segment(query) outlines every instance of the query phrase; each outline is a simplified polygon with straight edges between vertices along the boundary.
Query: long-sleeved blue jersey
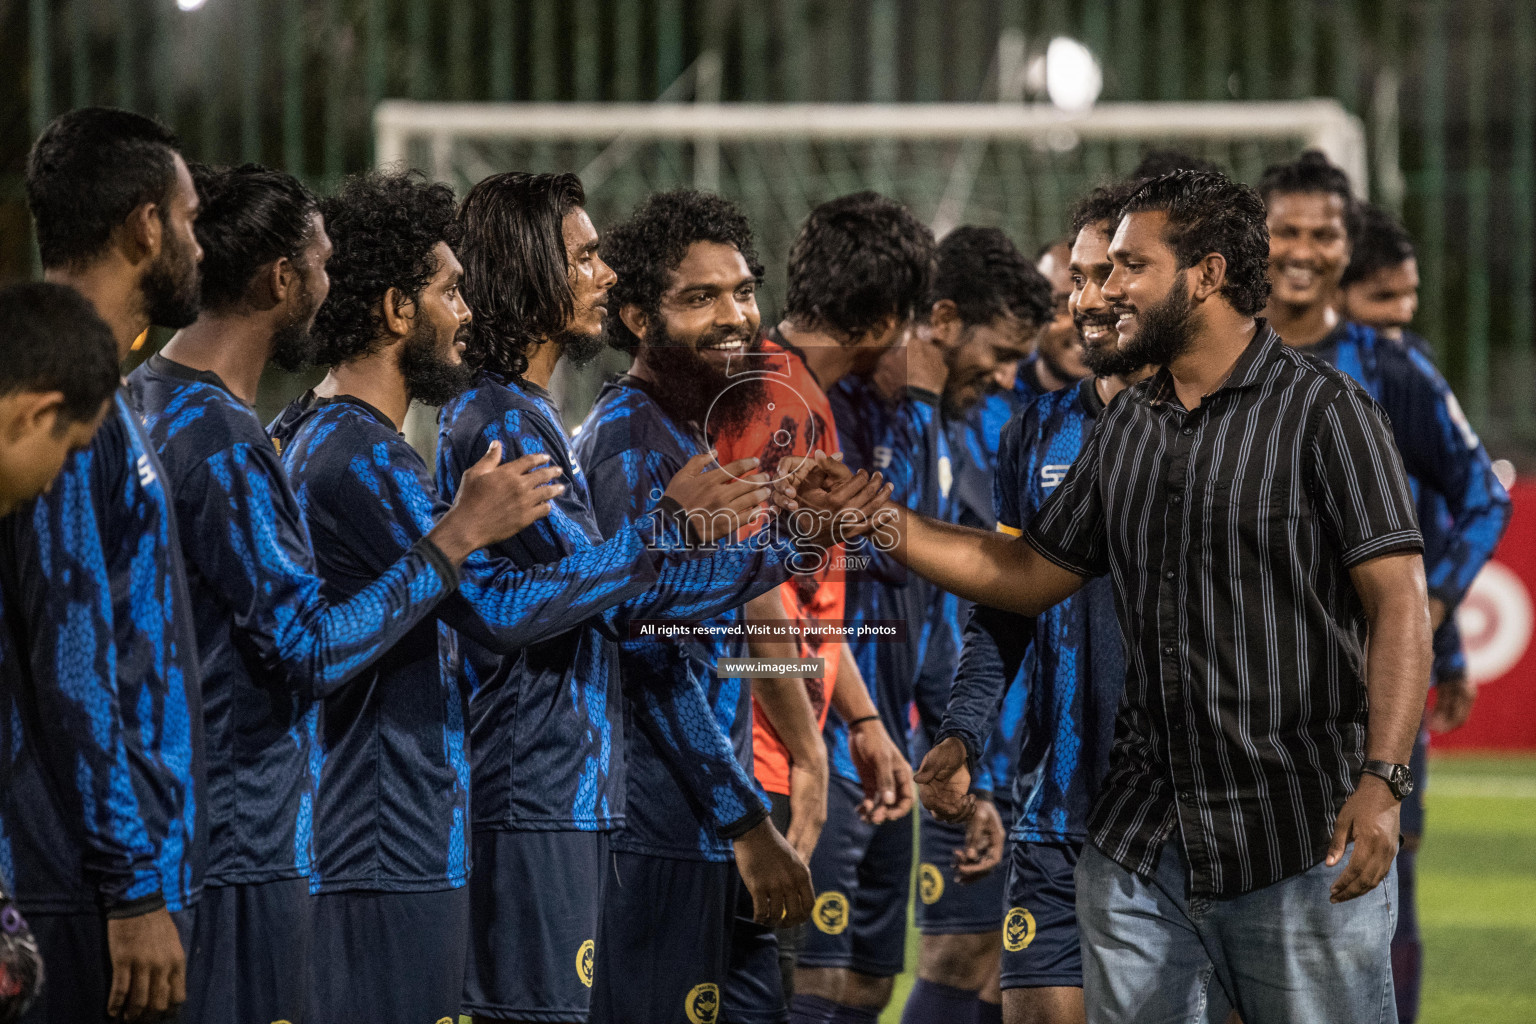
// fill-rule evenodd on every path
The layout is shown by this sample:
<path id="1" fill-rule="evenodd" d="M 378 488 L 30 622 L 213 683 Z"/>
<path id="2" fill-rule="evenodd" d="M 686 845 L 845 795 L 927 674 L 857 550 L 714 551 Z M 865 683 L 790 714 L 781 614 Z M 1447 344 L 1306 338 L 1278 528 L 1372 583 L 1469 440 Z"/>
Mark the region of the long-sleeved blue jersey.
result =
<path id="1" fill-rule="evenodd" d="M 716 639 L 626 638 L 619 643 L 622 680 L 634 727 L 627 732 L 628 778 L 625 826 L 612 839 L 614 849 L 657 856 L 722 861 L 732 857 L 731 839 L 739 837 L 767 816 L 767 800 L 753 778 L 751 698 L 749 681 L 715 676 L 718 660 L 746 656 L 745 639 L 722 634 Z M 634 377 L 606 383 L 575 440 L 574 451 L 586 477 L 599 530 L 611 539 L 655 507 L 669 481 L 689 459 L 710 449 L 698 429 L 675 422 Z M 720 548 L 737 548 L 745 557 L 745 575 L 781 584 L 794 552 L 770 527 L 747 538 L 720 542 Z M 700 620 L 699 628 L 733 629 L 742 620 L 739 607 Z"/>
<path id="2" fill-rule="evenodd" d="M 23 911 L 67 913 L 165 906 L 177 911 L 194 902 L 201 890 L 207 843 L 201 706 L 192 615 L 163 471 L 128 403 L 119 395 L 88 449 L 70 458 L 50 492 L 13 513 L 0 530 L 0 557 L 10 638 L 1 670 L 8 704 L 0 735 L 2 848 Z"/>
<path id="3" fill-rule="evenodd" d="M 968 624 L 954 696 L 939 735 L 957 735 L 975 756 L 989 732 L 1003 687 L 1024 661 L 1026 648 L 1033 642 L 1032 660 L 1025 677 L 1024 709 L 1013 799 L 1017 816 L 1010 835 L 1019 841 L 1082 841 L 1095 795 L 1107 769 L 1116 711 L 1125 683 L 1125 654 L 1110 581 L 1099 578 L 1034 620 L 987 609 L 978 608 Z M 995 488 L 997 529 L 1017 536 L 1062 479 L 1084 445 L 1103 406 L 1091 378 L 1062 391 L 1044 394 L 1009 423 L 1002 434 Z"/>
<path id="4" fill-rule="evenodd" d="M 253 410 L 232 394 L 215 374 L 201 372 L 155 355 L 131 374 L 128 387 L 168 477 L 195 615 L 205 715 L 210 833 L 208 884 L 247 884 L 308 875 L 313 858 L 314 781 L 308 772 L 320 698 L 345 682 L 403 637 L 457 584 L 457 573 L 427 545 L 418 546 L 349 601 L 330 605 L 324 597 L 306 527 L 279 457 Z"/>
<path id="5" fill-rule="evenodd" d="M 460 683 L 458 633 L 507 653 L 555 634 L 613 602 L 644 590 L 656 576 L 647 544 L 663 541 L 659 534 L 648 538 L 637 531 L 627 550 L 559 562 L 526 572 L 482 552 L 472 553 L 460 569 L 460 587 L 369 669 L 325 699 L 322 711 L 315 867 L 311 875 L 311 891 L 431 891 L 464 885 L 469 874 L 470 756 L 467 744 L 468 691 Z M 299 398 L 271 427 L 283 444 L 283 459 L 309 527 L 327 597 L 348 600 L 421 540 L 448 508 L 435 491 L 428 466 L 383 413 L 353 396 L 316 400 Z M 615 557 L 633 569 L 617 579 L 611 569 Z"/>
<path id="6" fill-rule="evenodd" d="M 469 689 L 474 828 L 519 830 L 610 829 L 622 826 L 625 806 L 625 741 L 618 643 L 637 619 L 693 621 L 719 614 L 783 582 L 780 572 L 754 574 L 751 549 L 725 549 L 711 556 L 658 551 L 657 582 L 643 593 L 615 603 L 571 630 L 507 656 L 464 638 L 460 670 Z M 502 442 L 505 460 L 543 452 L 562 473 L 566 491 L 554 500 L 551 514 L 490 551 L 524 569 L 578 555 L 594 560 L 604 552 L 619 552 L 606 570 L 618 580 L 632 571 L 623 559 L 643 518 L 604 541 L 581 466 L 573 456 L 552 396 L 536 384 L 481 372 L 471 389 L 441 410 L 437 458 L 438 491 L 451 500 L 463 474 L 494 441 Z"/>
<path id="7" fill-rule="evenodd" d="M 885 396 L 870 378 L 851 374 L 838 381 L 828 393 L 846 466 L 855 471 L 880 472 L 893 486 L 891 500 L 930 517 L 940 516 L 951 472 L 947 441 L 937 427 L 937 396 L 926 390 L 908 388 L 896 396 Z M 935 589 L 928 581 L 906 569 L 865 537 L 847 545 L 849 559 L 868 558 L 866 568 L 847 575 L 845 616 L 850 626 L 881 620 L 906 622 L 906 635 L 901 639 L 855 637 L 848 642 L 874 705 L 890 735 L 899 741 L 909 733 L 911 709 L 928 614 Z M 850 755 L 847 725 L 835 712 L 829 712 L 824 731 L 831 770 L 849 781 L 860 781 Z"/>
<path id="8" fill-rule="evenodd" d="M 1488 454 L 1463 413 L 1450 388 L 1426 356 L 1411 346 L 1385 340 L 1369 327 L 1345 321 L 1318 344 L 1298 350 L 1328 362 L 1357 381 L 1387 412 L 1404 466 L 1419 487 L 1427 488 L 1443 498 L 1447 517 L 1427 526 L 1445 526 L 1444 536 L 1425 535 L 1425 568 L 1430 596 L 1454 608 L 1494 550 L 1509 519 L 1510 497 L 1494 475 Z"/>

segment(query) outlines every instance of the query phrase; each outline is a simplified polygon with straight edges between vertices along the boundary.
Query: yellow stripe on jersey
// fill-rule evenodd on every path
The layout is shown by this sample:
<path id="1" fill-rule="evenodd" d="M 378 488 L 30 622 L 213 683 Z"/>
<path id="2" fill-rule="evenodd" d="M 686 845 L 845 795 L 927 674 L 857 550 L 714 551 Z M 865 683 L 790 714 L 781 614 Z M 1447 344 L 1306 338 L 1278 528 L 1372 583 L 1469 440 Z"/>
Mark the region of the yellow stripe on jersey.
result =
<path id="1" fill-rule="evenodd" d="M 999 522 L 996 526 L 997 531 L 1013 537 L 1022 537 L 1022 529 L 1017 527 L 1009 526 Z"/>

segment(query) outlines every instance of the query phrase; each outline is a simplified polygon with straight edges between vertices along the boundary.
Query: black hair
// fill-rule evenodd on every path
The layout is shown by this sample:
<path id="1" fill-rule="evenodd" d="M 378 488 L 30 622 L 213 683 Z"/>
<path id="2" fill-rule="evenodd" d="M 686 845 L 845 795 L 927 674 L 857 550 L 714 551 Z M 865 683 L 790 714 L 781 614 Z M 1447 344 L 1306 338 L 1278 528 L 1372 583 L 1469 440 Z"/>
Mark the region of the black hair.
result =
<path id="1" fill-rule="evenodd" d="M 159 204 L 162 220 L 176 181 L 175 159 L 180 143 L 170 130 L 152 118 L 116 108 L 86 107 L 61 115 L 48 125 L 32 147 L 24 176 L 27 199 L 33 218 L 43 268 L 80 267 L 101 254 L 113 232 L 137 208 L 147 203 Z"/>
<path id="2" fill-rule="evenodd" d="M 200 265 L 202 306 L 212 311 L 236 308 L 244 299 L 251 283 L 261 269 L 284 257 L 296 261 L 313 236 L 313 214 L 319 209 L 319 199 L 294 176 L 253 163 L 233 168 L 216 168 L 194 163 L 190 168 L 200 198 L 200 212 L 194 230 L 205 257 Z"/>
<path id="3" fill-rule="evenodd" d="M 1180 270 L 1190 267 L 1212 252 L 1222 254 L 1227 265 L 1222 293 L 1237 313 L 1253 317 L 1266 306 L 1271 288 L 1268 277 L 1269 241 L 1264 205 L 1257 192 L 1219 172 L 1179 171 L 1152 180 L 1137 187 L 1122 209 L 1122 214 L 1160 210 L 1168 216 L 1163 239 L 1174 250 Z"/>
<path id="4" fill-rule="evenodd" d="M 458 240 L 454 193 L 447 184 L 429 182 L 419 171 L 371 173 L 349 176 L 335 195 L 321 200 L 320 207 L 334 250 L 327 267 L 331 283 L 329 294 L 315 318 L 316 365 L 333 366 L 367 356 L 382 346 L 382 300 L 391 288 L 399 289 L 407 298 L 415 299 L 440 268 L 433 250 L 440 241 L 454 247 Z"/>
<path id="5" fill-rule="evenodd" d="M 1123 207 L 1140 183 L 1136 180 L 1099 185 L 1075 203 L 1070 213 L 1071 235 L 1072 241 L 1088 225 L 1109 220 L 1112 233 L 1118 221 Z"/>
<path id="6" fill-rule="evenodd" d="M 932 233 L 903 206 L 870 190 L 834 199 L 813 209 L 790 248 L 785 315 L 804 328 L 825 327 L 854 339 L 865 334 L 888 315 L 903 320 L 913 316 L 928 297 L 934 272 L 935 245 Z"/>
<path id="7" fill-rule="evenodd" d="M 760 281 L 763 272 L 747 217 L 734 202 L 714 194 L 684 188 L 650 195 L 626 221 L 608 231 L 601 242 L 600 253 L 618 277 L 610 292 L 612 314 L 604 322 L 609 345 L 632 355 L 640 342 L 616 313 L 626 305 L 635 305 L 648 315 L 657 315 L 661 296 L 669 285 L 669 275 L 677 268 L 694 242 L 711 242 L 734 246 L 745 260 L 751 273 Z"/>
<path id="8" fill-rule="evenodd" d="M 573 302 L 563 230 L 564 216 L 587 203 L 583 187 L 575 173 L 539 174 L 508 172 L 489 176 L 475 185 L 466 196 L 456 218 L 463 237 L 457 253 L 465 268 L 464 295 L 474 314 L 465 356 L 470 363 L 507 376 L 520 376 L 528 367 L 527 351 L 540 340 L 559 335 L 573 314 Z"/>
<path id="9" fill-rule="evenodd" d="M 1211 161 L 1180 150 L 1169 148 L 1159 148 L 1148 151 L 1128 176 L 1128 181 L 1147 181 L 1179 170 L 1200 171 L 1221 171 L 1220 166 Z"/>
<path id="10" fill-rule="evenodd" d="M 1264 170 L 1256 189 L 1266 205 L 1275 194 L 1331 194 L 1342 199 L 1346 233 L 1351 242 L 1358 237 L 1361 227 L 1359 204 L 1354 196 L 1348 176 L 1342 169 L 1331 163 L 1320 150 L 1306 150 L 1294 161 L 1272 165 Z"/>
<path id="11" fill-rule="evenodd" d="M 1417 255 L 1411 236 L 1393 214 L 1384 209 L 1371 204 L 1362 204 L 1360 230 L 1351 247 L 1351 260 L 1343 275 L 1341 285 L 1357 283 L 1379 270 L 1398 266 Z"/>
<path id="12" fill-rule="evenodd" d="M 110 329 L 84 295 L 67 286 L 42 282 L 22 282 L 0 287 L 0 394 L 59 391 L 64 397 L 62 412 L 65 419 L 81 423 L 95 417 L 120 384 L 117 344 Z"/>
<path id="13" fill-rule="evenodd" d="M 929 305 L 946 299 L 954 303 L 964 324 L 971 326 L 989 323 L 998 317 L 1011 314 L 1032 328 L 1048 322 L 1052 316 L 1052 291 L 1049 283 L 1003 231 L 994 227 L 961 226 L 950 232 L 938 245 L 936 272 Z"/>

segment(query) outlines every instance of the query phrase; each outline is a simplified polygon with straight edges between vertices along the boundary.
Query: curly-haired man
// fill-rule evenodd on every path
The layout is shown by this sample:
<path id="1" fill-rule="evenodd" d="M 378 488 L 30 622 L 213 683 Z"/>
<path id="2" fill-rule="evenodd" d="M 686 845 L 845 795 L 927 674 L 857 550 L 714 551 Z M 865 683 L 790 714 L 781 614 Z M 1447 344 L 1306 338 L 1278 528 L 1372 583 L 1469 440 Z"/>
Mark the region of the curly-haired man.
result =
<path id="1" fill-rule="evenodd" d="M 795 925 L 812 910 L 809 871 L 776 829 L 753 780 L 752 684 L 716 674 L 720 660 L 744 655 L 739 609 L 732 608 L 708 620 L 721 638 L 664 645 L 643 638 L 620 643 L 620 662 L 630 694 L 664 689 L 672 678 L 696 680 L 710 711 L 685 730 L 665 726 L 632 697 L 639 726 L 629 736 L 628 818 L 614 838 L 614 870 L 603 909 L 599 949 L 626 950 L 626 958 L 600 960 L 593 1000 L 593 1020 L 627 1021 L 723 1019 L 771 1024 L 785 1019 L 777 946 L 769 925 Z M 603 389 L 575 445 L 590 486 L 599 527 L 610 536 L 655 504 L 661 483 L 727 431 L 759 412 L 767 397 L 761 377 L 751 372 L 761 322 L 755 295 L 760 271 L 747 221 L 736 206 L 717 196 L 682 190 L 652 196 L 602 243 L 603 258 L 619 273 L 612 294 L 617 314 L 607 325 L 611 345 L 635 356 L 631 373 Z M 788 881 L 788 899 L 749 899 L 741 881 L 763 872 Z"/>

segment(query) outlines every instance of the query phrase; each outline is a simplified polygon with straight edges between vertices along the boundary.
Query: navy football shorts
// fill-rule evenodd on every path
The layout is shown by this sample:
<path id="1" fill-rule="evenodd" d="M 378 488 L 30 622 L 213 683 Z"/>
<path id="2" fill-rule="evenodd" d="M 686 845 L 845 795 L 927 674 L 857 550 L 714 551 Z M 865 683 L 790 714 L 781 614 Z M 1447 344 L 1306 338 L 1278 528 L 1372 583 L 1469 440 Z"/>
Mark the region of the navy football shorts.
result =
<path id="1" fill-rule="evenodd" d="M 777 942 L 771 929 L 752 922 L 751 899 L 733 863 L 660 857 L 615 850 L 606 879 L 598 941 L 599 957 L 592 997 L 591 1022 L 603 1024 L 784 1024 L 789 1017 L 780 983 Z"/>
<path id="2" fill-rule="evenodd" d="M 913 852 L 913 826 L 909 817 L 877 826 L 864 823 L 856 813 L 863 794 L 858 784 L 834 775 L 829 784 L 827 820 L 809 865 L 817 898 L 799 957 L 799 966 L 811 968 L 847 968 L 872 977 L 892 977 L 904 969 L 905 937 Z"/>
<path id="3" fill-rule="evenodd" d="M 1003 916 L 1001 988 L 1082 987 L 1082 967 L 1075 904 L 1074 870 L 1081 848 L 1081 843 L 1012 842 L 1008 859 L 1007 908 Z"/>
<path id="4" fill-rule="evenodd" d="M 444 1020 L 457 1022 L 463 984 L 466 941 L 469 923 L 469 887 L 427 892 L 345 891 L 314 896 L 314 931 L 308 1020 L 318 1022 L 366 1021 L 370 1024 L 439 1024 Z"/>
<path id="5" fill-rule="evenodd" d="M 206 887 L 196 911 L 188 960 L 187 998 L 182 1018 L 212 1024 L 305 1020 L 311 952 L 312 901 L 307 877 L 258 883 Z"/>
<path id="6" fill-rule="evenodd" d="M 999 930 L 1002 922 L 1009 862 L 1007 847 L 999 864 L 982 879 L 963 884 L 954 881 L 954 851 L 965 846 L 966 828 L 965 824 L 941 822 L 924 809 L 919 817 L 919 858 L 915 918 L 918 929 L 923 935 L 978 934 Z"/>
<path id="7" fill-rule="evenodd" d="M 106 1009 L 111 986 L 112 970 L 106 936 L 106 919 L 99 913 L 54 913 L 24 912 L 44 962 L 44 983 L 36 1000 L 21 1019 L 22 1024 L 53 1024 L 57 1022 L 109 1022 Z M 189 949 L 198 907 L 172 913 L 185 950 Z M 177 1014 L 161 1019 L 169 1021 L 191 1021 L 197 1018 Z"/>
<path id="8" fill-rule="evenodd" d="M 474 833 L 469 942 L 462 1007 L 463 1014 L 495 1019 L 582 1023 L 588 1020 L 596 960 L 607 951 L 596 944 L 609 844 L 608 832 L 570 831 L 486 831 Z"/>

